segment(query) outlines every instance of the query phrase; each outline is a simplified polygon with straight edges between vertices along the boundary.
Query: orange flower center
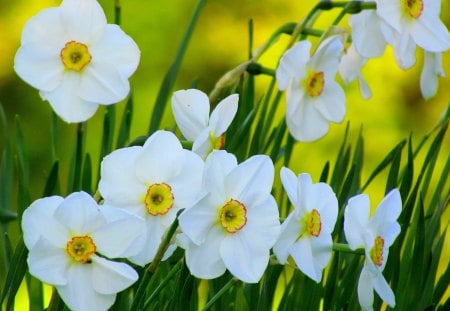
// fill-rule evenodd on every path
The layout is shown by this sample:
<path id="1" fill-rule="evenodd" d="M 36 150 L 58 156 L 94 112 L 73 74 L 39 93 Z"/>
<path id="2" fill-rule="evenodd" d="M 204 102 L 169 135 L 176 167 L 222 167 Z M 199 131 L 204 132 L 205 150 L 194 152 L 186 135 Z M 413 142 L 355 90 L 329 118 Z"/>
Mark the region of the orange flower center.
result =
<path id="1" fill-rule="evenodd" d="M 219 210 L 219 220 L 222 226 L 226 231 L 230 233 L 234 233 L 238 231 L 244 227 L 247 221 L 247 210 L 245 206 L 240 202 L 231 198 L 229 201 L 222 206 Z"/>
<path id="2" fill-rule="evenodd" d="M 305 88 L 308 95 L 312 97 L 320 96 L 323 90 L 325 82 L 324 76 L 324 72 L 311 72 L 306 79 L 304 83 L 305 83 Z"/>
<path id="3" fill-rule="evenodd" d="M 163 215 L 167 213 L 173 206 L 174 198 L 171 187 L 165 183 L 156 184 L 149 185 L 144 201 L 145 205 L 148 213 L 153 216 Z"/>
<path id="4" fill-rule="evenodd" d="M 69 41 L 60 52 L 60 57 L 66 69 L 75 71 L 80 73 L 91 61 L 92 57 L 89 52 L 88 47 L 84 44 L 74 41 Z"/>
<path id="5" fill-rule="evenodd" d="M 377 236 L 374 241 L 374 245 L 370 252 L 370 257 L 375 265 L 380 266 L 382 265 L 383 257 L 384 239 L 379 236 Z"/>
<path id="6" fill-rule="evenodd" d="M 403 8 L 407 15 L 408 16 L 414 19 L 418 19 L 421 15 L 423 10 L 423 0 L 402 0 L 402 2 Z"/>
<path id="7" fill-rule="evenodd" d="M 66 250 L 69 256 L 74 260 L 81 263 L 91 263 L 91 257 L 96 251 L 96 246 L 93 241 L 91 237 L 87 236 L 75 236 L 68 242 L 66 246 Z"/>

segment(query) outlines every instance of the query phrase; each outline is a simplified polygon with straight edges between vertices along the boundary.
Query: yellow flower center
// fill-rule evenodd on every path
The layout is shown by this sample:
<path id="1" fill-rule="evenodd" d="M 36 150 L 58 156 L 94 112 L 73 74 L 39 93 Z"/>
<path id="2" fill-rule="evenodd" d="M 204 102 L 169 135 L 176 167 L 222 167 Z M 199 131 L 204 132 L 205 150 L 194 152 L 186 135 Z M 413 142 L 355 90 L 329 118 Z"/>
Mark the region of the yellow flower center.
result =
<path id="1" fill-rule="evenodd" d="M 245 206 L 240 202 L 231 198 L 230 200 L 219 209 L 219 216 L 220 222 L 222 226 L 226 231 L 230 233 L 234 233 L 238 231 L 244 227 L 247 221 L 247 210 Z"/>
<path id="2" fill-rule="evenodd" d="M 312 97 L 320 96 L 322 92 L 324 87 L 325 81 L 323 72 L 311 72 L 307 77 L 304 83 L 305 84 L 304 86 L 308 95 Z"/>
<path id="3" fill-rule="evenodd" d="M 159 184 L 153 184 L 149 186 L 144 200 L 147 211 L 150 215 L 157 216 L 166 214 L 173 206 L 174 198 L 171 187 L 165 183 Z"/>
<path id="4" fill-rule="evenodd" d="M 402 0 L 402 2 L 403 8 L 407 15 L 408 16 L 414 19 L 418 19 L 421 15 L 423 10 L 423 0 Z"/>
<path id="5" fill-rule="evenodd" d="M 216 150 L 220 150 L 223 148 L 224 144 L 224 135 L 218 136 L 220 137 L 215 137 L 215 135 L 214 131 L 211 131 L 209 135 L 209 139 L 211 144 L 211 149 L 210 151 Z"/>
<path id="6" fill-rule="evenodd" d="M 374 245 L 370 252 L 370 257 L 375 265 L 380 266 L 382 265 L 383 257 L 384 239 L 379 236 L 377 236 L 374 241 Z"/>
<path id="7" fill-rule="evenodd" d="M 303 232 L 300 233 L 299 238 L 301 238 L 304 234 L 312 236 L 317 237 L 320 235 L 322 225 L 321 221 L 320 214 L 316 209 L 313 209 L 313 210 L 305 215 L 301 221 L 303 225 Z"/>
<path id="8" fill-rule="evenodd" d="M 75 236 L 68 242 L 66 246 L 66 250 L 69 256 L 74 260 L 81 263 L 91 263 L 90 257 L 96 252 L 96 246 L 93 241 L 91 237 L 87 236 Z"/>
<path id="9" fill-rule="evenodd" d="M 88 47 L 84 44 L 74 41 L 69 41 L 64 47 L 61 51 L 60 54 L 61 59 L 66 69 L 75 71 L 80 73 L 91 61 L 92 57 L 89 52 Z"/>

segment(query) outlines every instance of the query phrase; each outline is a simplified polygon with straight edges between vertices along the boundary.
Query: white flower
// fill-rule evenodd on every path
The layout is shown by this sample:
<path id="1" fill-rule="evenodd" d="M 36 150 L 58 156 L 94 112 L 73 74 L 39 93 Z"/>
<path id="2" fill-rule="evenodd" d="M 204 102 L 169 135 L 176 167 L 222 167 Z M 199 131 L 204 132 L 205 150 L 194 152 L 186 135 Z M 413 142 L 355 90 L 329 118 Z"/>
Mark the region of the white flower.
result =
<path id="1" fill-rule="evenodd" d="M 373 216 L 369 220 L 370 206 L 369 196 L 362 194 L 354 197 L 350 199 L 345 210 L 344 219 L 344 229 L 345 235 L 351 249 L 355 249 L 360 247 L 364 247 L 366 256 L 364 266 L 361 272 L 358 284 L 358 294 L 359 302 L 364 310 L 372 310 L 373 302 L 373 289 L 391 307 L 395 307 L 395 296 L 383 276 L 382 272 L 387 261 L 389 248 L 393 243 L 400 232 L 400 226 L 397 219 L 401 212 L 401 198 L 398 190 L 395 189 L 389 192 L 377 208 Z"/>
<path id="2" fill-rule="evenodd" d="M 25 244 L 29 251 L 28 258 L 29 271 L 34 276 L 44 282 L 54 286 L 63 300 L 71 309 L 84 311 L 95 310 L 107 310 L 114 302 L 117 293 L 127 288 L 138 279 L 138 275 L 131 267 L 124 263 L 112 261 L 104 257 L 114 258 L 123 257 L 134 254 L 142 245 L 143 239 L 138 239 L 144 228 L 143 220 L 124 211 L 112 207 L 100 206 L 84 191 L 70 194 L 66 199 L 58 196 L 47 197 L 33 202 L 29 208 L 25 210 L 22 220 L 22 226 Z"/>
<path id="3" fill-rule="evenodd" d="M 318 283 L 322 277 L 322 271 L 329 261 L 331 257 L 332 247 L 333 243 L 331 234 L 334 228 L 336 222 L 338 210 L 338 204 L 336 196 L 330 186 L 324 183 L 320 183 L 312 184 L 311 177 L 307 174 L 300 174 L 297 178 L 293 172 L 283 166 L 280 173 L 283 186 L 288 195 L 290 202 L 294 205 L 294 210 L 286 219 L 283 223 L 281 229 L 281 233 L 273 249 L 280 263 L 284 264 L 287 262 L 289 255 L 293 258 L 299 269 L 309 277 Z"/>
<path id="4" fill-rule="evenodd" d="M 192 150 L 205 159 L 210 152 L 216 149 L 222 149 L 224 142 L 224 133 L 228 128 L 237 112 L 239 98 L 238 94 L 233 94 L 222 100 L 209 116 L 210 108 L 209 100 L 206 94 L 196 89 L 190 89 L 186 90 L 180 90 L 175 92 L 172 98 L 172 110 L 177 124 L 184 137 L 193 142 Z"/>
<path id="5" fill-rule="evenodd" d="M 311 42 L 307 41 L 301 41 L 284 53 L 276 72 L 276 76 L 280 90 L 286 90 L 287 105 L 286 118 L 287 126 L 292 136 L 299 141 L 313 141 L 325 135 L 329 128 L 329 122 L 341 122 L 345 115 L 345 95 L 338 83 L 334 81 L 343 49 L 339 36 L 332 36 L 323 42 L 312 57 L 310 57 Z"/>
<path id="6" fill-rule="evenodd" d="M 206 160 L 203 184 L 208 194 L 191 208 L 184 211 L 179 218 L 179 223 L 184 234 L 179 239 L 185 250 L 186 264 L 193 275 L 199 278 L 210 279 L 218 277 L 228 269 L 232 274 L 244 282 L 255 283 L 259 281 L 269 261 L 270 249 L 274 244 L 280 229 L 278 208 L 274 199 L 270 193 L 272 187 L 274 174 L 274 167 L 269 157 L 261 155 L 253 156 L 244 162 L 238 165 L 235 156 L 225 151 L 213 151 Z"/>
<path id="7" fill-rule="evenodd" d="M 64 0 L 60 7 L 45 9 L 30 19 L 25 26 L 22 34 L 21 45 L 15 57 L 14 67 L 19 76 L 25 81 L 39 90 L 42 98 L 48 101 L 58 115 L 67 122 L 81 122 L 90 118 L 95 112 L 99 104 L 109 105 L 122 100 L 128 95 L 130 87 L 128 79 L 136 69 L 139 62 L 140 53 L 136 43 L 116 25 L 107 24 L 105 14 L 96 0 Z"/>
<path id="8" fill-rule="evenodd" d="M 369 99 L 372 94 L 370 89 L 368 85 L 362 76 L 361 69 L 367 61 L 367 59 L 360 55 L 355 48 L 353 43 L 345 52 L 343 56 L 339 65 L 339 72 L 345 83 L 347 84 L 351 82 L 356 79 L 358 79 L 359 86 L 360 92 L 364 99 Z"/>
<path id="9" fill-rule="evenodd" d="M 442 53 L 433 53 L 425 51 L 424 56 L 424 62 L 423 67 L 420 78 L 420 86 L 422 94 L 425 99 L 428 99 L 432 97 L 437 93 L 438 81 L 438 77 L 444 77 L 445 73 L 442 66 Z"/>
<path id="10" fill-rule="evenodd" d="M 153 260 L 163 237 L 169 227 L 175 219 L 177 212 L 181 209 L 191 207 L 196 201 L 200 193 L 204 162 L 199 156 L 191 151 L 184 150 L 174 134 L 166 131 L 158 131 L 149 137 L 143 146 L 137 146 L 119 149 L 106 156 L 101 163 L 101 178 L 99 184 L 99 190 L 106 203 L 129 211 L 145 219 L 146 223 L 145 246 L 140 253 L 128 258 L 133 262 L 140 265 L 146 264 Z"/>
<path id="11" fill-rule="evenodd" d="M 398 64 L 404 69 L 411 67 L 415 63 L 414 53 L 416 45 L 430 52 L 443 52 L 450 48 L 450 36 L 448 30 L 439 18 L 441 4 L 440 0 L 377 0 L 377 14 L 387 23 L 396 30 L 395 41 L 393 45 L 395 51 Z"/>

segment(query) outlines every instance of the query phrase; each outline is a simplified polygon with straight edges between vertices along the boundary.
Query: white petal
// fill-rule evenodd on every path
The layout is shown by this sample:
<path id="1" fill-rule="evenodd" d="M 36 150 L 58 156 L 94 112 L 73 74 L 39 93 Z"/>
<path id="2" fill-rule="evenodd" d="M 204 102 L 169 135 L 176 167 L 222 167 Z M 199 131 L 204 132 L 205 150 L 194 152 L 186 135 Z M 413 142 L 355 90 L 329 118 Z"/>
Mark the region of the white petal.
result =
<path id="1" fill-rule="evenodd" d="M 288 168 L 284 167 L 282 167 L 280 171 L 280 176 L 283 187 L 287 194 L 292 205 L 296 205 L 298 201 L 297 192 L 297 178 L 295 174 Z"/>
<path id="2" fill-rule="evenodd" d="M 386 46 L 386 41 L 380 27 L 380 19 L 374 10 L 366 10 L 358 14 L 350 16 L 349 23 L 352 29 L 352 36 L 353 44 L 360 55 L 369 58 L 377 57 L 382 55 Z"/>
<path id="3" fill-rule="evenodd" d="M 374 298 L 372 280 L 370 273 L 367 269 L 365 265 L 362 270 L 359 278 L 357 292 L 358 290 L 358 299 L 360 304 L 364 311 L 365 310 L 373 310 L 373 302 Z"/>
<path id="4" fill-rule="evenodd" d="M 76 122 L 83 122 L 93 116 L 98 107 L 97 103 L 86 101 L 79 97 L 78 93 L 80 80 L 80 76 L 78 73 L 70 72 L 65 72 L 61 84 L 55 89 L 49 92 L 43 91 L 40 93 L 42 98 L 48 100 L 57 115 L 61 117 L 65 121 L 69 123 Z"/>
<path id="5" fill-rule="evenodd" d="M 401 5 L 402 5 L 400 1 L 384 0 L 377 0 L 377 7 L 376 12 L 380 18 L 381 18 L 398 32 L 402 32 L 403 28 L 401 20 L 402 18 L 402 10 Z"/>
<path id="6" fill-rule="evenodd" d="M 260 240 L 256 240 L 252 239 L 252 235 L 248 236 L 239 231 L 237 234 L 230 234 L 225 237 L 220 247 L 220 253 L 224 263 L 228 270 L 236 277 L 246 283 L 257 283 L 261 278 L 269 262 L 269 249 L 264 245 L 259 244 Z"/>
<path id="7" fill-rule="evenodd" d="M 343 44 L 341 41 L 341 36 L 335 35 L 328 38 L 322 42 L 315 53 L 312 57 L 308 65 L 315 70 L 325 72 L 325 76 L 334 76 L 338 69 L 340 59 L 343 53 Z"/>
<path id="8" fill-rule="evenodd" d="M 361 194 L 353 197 L 349 199 L 348 204 L 345 209 L 344 216 L 344 229 L 345 235 L 351 249 L 355 249 L 364 245 L 364 233 L 367 229 L 368 221 L 369 221 L 370 205 L 369 197 L 365 194 Z"/>
<path id="9" fill-rule="evenodd" d="M 288 85 L 292 78 L 299 78 L 303 77 L 306 73 L 306 64 L 310 58 L 310 53 L 311 43 L 308 41 L 300 41 L 295 45 L 287 51 L 284 54 L 280 60 L 279 66 L 276 71 L 276 77 L 280 90 L 287 89 Z"/>
<path id="10" fill-rule="evenodd" d="M 128 95 L 130 88 L 128 80 L 122 76 L 118 70 L 109 64 L 104 62 L 96 62 L 94 58 L 93 60 L 83 71 L 78 91 L 81 98 L 87 101 L 106 105 L 116 103 L 124 99 Z"/>
<path id="11" fill-rule="evenodd" d="M 146 231 L 144 219 L 131 214 L 124 210 L 110 206 L 101 206 L 101 212 L 109 222 L 91 234 L 96 244 L 99 253 L 110 258 L 127 257 L 134 255 L 141 251 L 144 246 L 145 239 L 144 236 Z"/>
<path id="12" fill-rule="evenodd" d="M 92 257 L 93 262 L 92 266 L 92 283 L 95 291 L 101 294 L 115 294 L 127 288 L 131 285 L 138 279 L 138 275 L 135 270 L 128 265 L 124 263 L 111 261 L 97 256 Z"/>
<path id="13" fill-rule="evenodd" d="M 315 259 L 313 256 L 311 244 L 311 240 L 308 236 L 307 238 L 301 238 L 295 243 L 291 246 L 290 253 L 297 265 L 300 270 L 310 278 L 318 283 L 321 281 L 322 276 L 322 272 L 318 269 L 316 269 L 315 264 Z"/>
<path id="14" fill-rule="evenodd" d="M 64 246 L 67 242 L 69 237 L 69 233 L 66 227 L 59 222 L 54 217 L 54 213 L 58 206 L 62 203 L 64 199 L 58 196 L 53 196 L 36 200 L 25 210 L 22 216 L 22 226 L 24 241 L 28 249 L 32 249 L 41 236 L 48 240 L 52 244 L 55 246 Z"/>
<path id="15" fill-rule="evenodd" d="M 296 242 L 300 233 L 300 221 L 294 217 L 294 213 L 291 213 L 284 221 L 281 227 L 281 232 L 275 245 L 273 246 L 273 250 L 277 258 L 281 264 L 285 264 L 287 262 L 290 251 L 291 246 Z"/>
<path id="16" fill-rule="evenodd" d="M 206 159 L 208 155 L 209 155 L 213 148 L 212 143 L 210 139 L 210 130 L 209 128 L 205 128 L 197 137 L 194 142 L 192 147 L 192 151 L 199 155 L 202 159 Z"/>
<path id="17" fill-rule="evenodd" d="M 104 157 L 101 163 L 101 178 L 99 182 L 99 190 L 106 202 L 121 207 L 125 208 L 130 205 L 142 204 L 142 199 L 146 192 L 147 188 L 144 183 L 139 181 L 135 173 L 136 169 L 136 159 L 143 149 L 141 146 L 134 146 L 116 150 Z"/>
<path id="18" fill-rule="evenodd" d="M 221 101 L 216 107 L 211 114 L 209 122 L 209 126 L 214 132 L 216 137 L 218 137 L 224 133 L 228 128 L 235 116 L 237 112 L 238 107 L 239 95 L 237 94 L 232 94 Z"/>
<path id="19" fill-rule="evenodd" d="M 202 131 L 208 127 L 210 106 L 208 96 L 204 93 L 195 89 L 189 89 L 187 90 L 180 90 L 175 92 L 172 98 L 172 110 L 177 124 L 185 138 L 191 141 L 195 141 Z"/>
<path id="20" fill-rule="evenodd" d="M 287 106 L 286 120 L 287 126 L 292 136 L 297 140 L 307 142 L 316 140 L 325 135 L 328 131 L 329 127 L 328 123 L 314 106 L 314 102 L 310 99 L 297 92 L 293 93 L 288 91 L 287 96 L 288 108 Z"/>
<path id="21" fill-rule="evenodd" d="M 146 231 L 145 236 L 146 240 L 144 243 L 145 247 L 137 254 L 129 257 L 128 259 L 132 262 L 138 265 L 143 266 L 152 261 L 161 243 L 163 235 L 165 234 L 167 228 L 163 227 L 157 217 L 148 216 L 146 220 Z"/>
<path id="22" fill-rule="evenodd" d="M 194 206 L 186 210 L 180 215 L 179 220 L 179 225 L 182 230 L 195 244 L 199 245 L 203 243 L 207 238 L 207 234 L 215 224 L 217 220 L 218 215 L 217 210 L 217 206 L 213 205 L 211 201 L 210 202 L 211 195 L 208 195 L 201 200 Z"/>
<path id="23" fill-rule="evenodd" d="M 369 226 L 374 229 L 374 231 L 383 236 L 383 235 L 387 225 L 389 228 L 392 223 L 396 223 L 399 216 L 401 212 L 402 207 L 402 203 L 400 195 L 398 189 L 394 189 L 389 192 L 378 206 L 373 216 L 370 221 Z"/>
<path id="24" fill-rule="evenodd" d="M 377 268 L 372 275 L 372 283 L 373 287 L 383 301 L 384 301 L 392 308 L 396 307 L 395 306 L 395 298 L 394 294 L 392 290 L 381 273 Z"/>
<path id="25" fill-rule="evenodd" d="M 69 258 L 64 248 L 57 247 L 53 245 L 47 240 L 45 238 L 41 237 L 29 251 L 28 260 L 29 269 L 31 274 L 42 281 L 52 285 L 63 285 L 67 284 L 67 272 L 69 265 Z"/>
<path id="26" fill-rule="evenodd" d="M 316 193 L 314 189 L 310 175 L 306 173 L 298 174 L 297 183 L 297 191 L 298 203 L 296 206 L 296 211 L 298 215 L 302 215 L 306 212 L 310 212 L 311 210 L 316 208 L 316 201 L 319 200 L 315 197 Z"/>
<path id="27" fill-rule="evenodd" d="M 225 189 L 225 179 L 228 174 L 238 165 L 236 157 L 232 154 L 227 152 L 224 150 L 216 150 L 211 153 L 206 160 L 203 181 L 203 185 L 206 190 L 211 193 L 216 197 L 219 202 L 223 202 L 226 200 L 227 196 Z"/>
<path id="28" fill-rule="evenodd" d="M 94 290 L 92 282 L 92 277 L 93 269 L 92 264 L 75 264 L 70 266 L 68 273 L 68 283 L 64 286 L 56 286 L 58 293 L 64 301 L 67 306 L 72 310 L 94 311 L 103 310 L 108 310 L 109 308 L 114 302 L 116 294 L 108 295 L 101 294 Z"/>
<path id="29" fill-rule="evenodd" d="M 59 56 L 59 50 L 55 50 L 53 46 L 40 43 L 28 43 L 28 44 L 21 46 L 17 52 L 14 61 L 14 68 L 17 73 L 23 80 L 39 90 L 48 91 L 54 90 L 63 81 L 64 67 Z"/>
<path id="30" fill-rule="evenodd" d="M 315 273 L 318 277 L 319 282 L 320 281 L 323 269 L 327 266 L 331 258 L 332 253 L 332 249 L 333 243 L 331 234 L 322 231 L 318 237 L 310 237 L 312 254 L 314 259 L 313 263 L 314 265 Z"/>
<path id="31" fill-rule="evenodd" d="M 370 99 L 372 97 L 372 93 L 370 87 L 362 76 L 359 76 L 358 79 L 359 86 L 360 92 L 363 98 L 366 100 Z"/>
<path id="32" fill-rule="evenodd" d="M 268 197 L 272 188 L 274 176 L 274 167 L 270 157 L 263 155 L 255 155 L 240 164 L 226 177 L 225 186 L 226 191 L 230 198 L 236 199 L 248 207 L 257 205 L 263 203 Z"/>
<path id="33" fill-rule="evenodd" d="M 437 16 L 432 15 L 424 10 L 422 15 L 412 23 L 410 25 L 410 33 L 415 43 L 424 49 L 430 52 L 444 52 L 450 48 L 450 35 L 446 27 L 442 22 Z M 426 7 L 428 3 L 425 3 L 424 6 Z"/>
<path id="34" fill-rule="evenodd" d="M 81 1 L 77 0 L 64 0 L 60 7 L 60 12 L 66 31 L 73 40 L 84 43 L 94 43 L 100 38 L 103 33 L 106 26 L 106 18 L 102 8 L 97 1 L 91 0 L 85 0 Z"/>
<path id="35" fill-rule="evenodd" d="M 442 53 L 432 53 L 425 51 L 424 56 L 424 63 L 420 78 L 420 85 L 422 94 L 425 99 L 428 99 L 432 97 L 437 93 L 438 81 L 437 76 L 444 77 L 445 73 L 442 67 Z"/>
<path id="36" fill-rule="evenodd" d="M 316 98 L 314 102 L 314 106 L 322 115 L 326 120 L 334 122 L 341 122 L 344 118 L 346 110 L 345 103 L 345 94 L 339 84 L 332 80 L 325 82 L 325 86 L 321 95 Z M 332 77 L 326 77 L 327 79 Z"/>
<path id="37" fill-rule="evenodd" d="M 321 183 L 313 184 L 314 193 L 313 197 L 315 200 L 315 209 L 320 213 L 320 217 L 322 225 L 322 231 L 330 233 L 333 231 L 337 219 L 338 211 L 338 202 L 335 194 L 330 186 L 325 183 Z"/>
<path id="38" fill-rule="evenodd" d="M 179 174 L 182 168 L 184 155 L 185 155 L 180 142 L 173 133 L 160 130 L 151 135 L 144 144 L 142 152 L 137 156 L 135 172 L 140 181 L 146 183 L 150 183 L 165 182 L 170 179 Z"/>
<path id="39" fill-rule="evenodd" d="M 398 35 L 394 36 L 393 46 L 395 54 L 395 59 L 397 63 L 401 68 L 405 70 L 411 67 L 415 64 L 415 55 L 416 45 L 415 43 L 407 32 L 405 32 Z"/>
<path id="40" fill-rule="evenodd" d="M 221 276 L 226 270 L 225 265 L 220 255 L 220 251 L 219 250 L 224 233 L 220 228 L 213 227 L 209 232 L 204 243 L 198 246 L 191 242 L 186 249 L 185 255 L 186 257 L 186 263 L 192 275 L 198 278 L 207 279 L 212 279 Z"/>
<path id="41" fill-rule="evenodd" d="M 99 210 L 97 203 L 91 196 L 84 192 L 76 192 L 71 194 L 59 205 L 54 214 L 55 218 L 70 229 L 75 235 L 80 234 L 88 234 L 105 224 L 106 220 Z"/>
<path id="42" fill-rule="evenodd" d="M 124 33 L 119 26 L 108 24 L 106 27 L 104 32 L 99 41 L 98 41 L 93 45 L 89 47 L 89 52 L 92 56 L 92 58 L 96 63 L 99 62 L 108 64 L 117 69 L 122 77 L 126 79 L 130 77 L 135 71 L 139 63 L 140 56 L 140 52 L 138 47 L 131 37 Z"/>

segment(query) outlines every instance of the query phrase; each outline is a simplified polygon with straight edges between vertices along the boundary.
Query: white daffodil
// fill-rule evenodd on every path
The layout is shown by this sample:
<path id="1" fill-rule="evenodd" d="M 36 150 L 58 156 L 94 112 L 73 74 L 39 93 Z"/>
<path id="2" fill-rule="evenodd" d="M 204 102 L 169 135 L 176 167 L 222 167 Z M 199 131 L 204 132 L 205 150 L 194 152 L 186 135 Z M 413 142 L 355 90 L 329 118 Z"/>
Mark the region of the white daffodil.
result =
<path id="1" fill-rule="evenodd" d="M 401 212 L 401 198 L 398 190 L 394 189 L 386 195 L 377 208 L 373 216 L 369 220 L 370 208 L 369 196 L 362 194 L 354 197 L 350 199 L 345 210 L 344 219 L 344 229 L 345 235 L 351 249 L 356 249 L 360 247 L 365 247 L 365 262 L 359 278 L 358 287 L 358 296 L 359 302 L 364 310 L 372 310 L 373 306 L 373 289 L 391 307 L 395 307 L 395 296 L 382 274 L 384 268 L 388 257 L 389 248 L 393 243 L 400 232 L 400 226 L 397 219 Z"/>
<path id="2" fill-rule="evenodd" d="M 272 187 L 274 175 L 274 167 L 269 157 L 261 155 L 254 156 L 238 165 L 235 156 L 225 151 L 213 151 L 206 160 L 203 184 L 207 192 L 206 196 L 195 204 L 192 208 L 186 210 L 179 216 L 179 224 L 184 234 L 178 239 L 182 241 L 181 246 L 186 249 L 185 256 L 187 265 L 191 273 L 198 278 L 209 279 L 219 277 L 228 269 L 234 276 L 245 282 L 254 283 L 259 281 L 269 261 L 270 249 L 274 244 L 278 236 L 280 227 L 278 209 L 275 201 L 270 192 Z"/>
<path id="3" fill-rule="evenodd" d="M 44 282 L 54 286 L 61 297 L 70 309 L 86 311 L 93 310 L 107 310 L 114 302 L 117 293 L 127 288 L 138 279 L 138 275 L 128 264 L 112 261 L 106 258 L 124 257 L 135 254 L 142 246 L 143 240 L 139 238 L 144 228 L 144 220 L 122 210 L 107 206 L 98 206 L 94 199 L 84 192 L 78 192 L 70 195 L 66 198 L 55 196 L 43 198 L 32 203 L 30 207 L 25 210 L 22 220 L 22 226 L 25 244 L 29 251 L 28 258 L 29 271 L 34 276 Z"/>
<path id="4" fill-rule="evenodd" d="M 175 92 L 172 98 L 172 110 L 177 124 L 181 132 L 185 138 L 193 142 L 192 150 L 205 159 L 211 151 L 221 149 L 224 144 L 224 133 L 228 128 L 235 116 L 238 108 L 238 102 L 239 98 L 238 94 L 233 94 L 227 97 L 220 102 L 209 116 L 210 104 L 207 95 L 199 90 L 195 89 L 189 89 L 187 90 L 180 90 Z"/>
<path id="5" fill-rule="evenodd" d="M 101 178 L 99 184 L 99 190 L 106 203 L 129 211 L 145 219 L 146 223 L 145 246 L 140 253 L 128 258 L 133 262 L 139 265 L 144 265 L 153 260 L 163 237 L 169 227 L 175 219 L 177 212 L 181 209 L 191 207 L 196 201 L 200 193 L 204 163 L 198 155 L 182 148 L 181 144 L 173 133 L 165 131 L 158 131 L 149 137 L 143 146 L 137 146 L 119 149 L 106 156 L 101 163 Z"/>
<path id="6" fill-rule="evenodd" d="M 441 0 L 377 0 L 377 14 L 397 32 L 393 46 L 395 51 L 397 63 L 404 69 L 411 67 L 415 61 L 414 52 L 417 45 L 429 52 L 444 52 L 450 48 L 450 36 L 448 30 L 439 18 L 441 4 Z"/>
<path id="7" fill-rule="evenodd" d="M 361 69 L 367 61 L 367 59 L 360 55 L 355 48 L 353 43 L 345 52 L 343 56 L 339 65 L 339 72 L 341 76 L 346 84 L 350 83 L 356 79 L 358 79 L 358 81 L 360 92 L 364 99 L 369 99 L 372 94 L 370 89 L 368 85 L 362 75 Z"/>
<path id="8" fill-rule="evenodd" d="M 343 45 L 339 36 L 332 36 L 321 43 L 314 55 L 310 57 L 311 42 L 307 41 L 301 41 L 283 54 L 276 72 L 276 76 L 280 90 L 288 89 L 286 95 L 287 101 L 286 122 L 291 135 L 299 141 L 313 141 L 325 135 L 329 128 L 329 122 L 341 122 L 345 115 L 345 94 L 339 84 L 334 80 L 343 50 Z"/>
<path id="9" fill-rule="evenodd" d="M 64 0 L 60 6 L 43 10 L 29 20 L 26 24 L 22 33 L 21 46 L 16 54 L 14 67 L 18 75 L 26 82 L 39 90 L 42 98 L 48 101 L 56 113 L 67 122 L 81 122 L 90 118 L 95 112 L 100 104 L 108 105 L 123 100 L 129 92 L 130 87 L 128 79 L 136 69 L 139 62 L 140 53 L 136 43 L 116 25 L 107 24 L 105 15 L 101 7 L 96 0 Z"/>
<path id="10" fill-rule="evenodd" d="M 309 277 L 318 283 L 322 278 L 322 271 L 329 261 L 331 257 L 332 247 L 333 243 L 331 234 L 334 228 L 336 222 L 338 210 L 338 204 L 336 196 L 330 186 L 324 183 L 320 183 L 312 184 L 311 177 L 307 174 L 300 174 L 297 178 L 293 172 L 283 166 L 280 173 L 282 183 L 291 203 L 294 205 L 294 211 L 286 218 L 281 227 L 281 233 L 273 249 L 280 263 L 285 264 L 291 255 L 299 269 Z"/>
<path id="11" fill-rule="evenodd" d="M 433 53 L 425 51 L 424 56 L 424 62 L 423 67 L 420 78 L 420 85 L 422 94 L 425 99 L 428 99 L 432 97 L 437 93 L 438 83 L 438 77 L 445 77 L 445 73 L 442 66 L 442 53 Z"/>

